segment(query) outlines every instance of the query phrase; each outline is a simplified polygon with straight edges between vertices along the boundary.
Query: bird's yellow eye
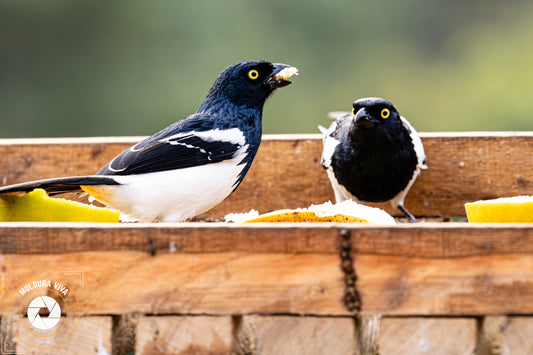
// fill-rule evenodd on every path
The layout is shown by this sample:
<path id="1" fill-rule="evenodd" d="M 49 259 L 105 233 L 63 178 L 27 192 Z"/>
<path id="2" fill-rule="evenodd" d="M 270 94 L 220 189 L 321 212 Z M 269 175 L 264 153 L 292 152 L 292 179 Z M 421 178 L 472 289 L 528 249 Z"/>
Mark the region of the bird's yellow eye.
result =
<path id="1" fill-rule="evenodd" d="M 259 74 L 257 70 L 253 69 L 248 72 L 248 77 L 253 80 L 257 79 L 259 76 Z"/>
<path id="2" fill-rule="evenodd" d="M 389 109 L 386 108 L 381 111 L 381 116 L 383 119 L 387 119 L 390 115 L 390 113 Z"/>
<path id="3" fill-rule="evenodd" d="M 352 113 L 355 117 L 356 111 L 355 113 L 355 108 L 352 108 Z"/>

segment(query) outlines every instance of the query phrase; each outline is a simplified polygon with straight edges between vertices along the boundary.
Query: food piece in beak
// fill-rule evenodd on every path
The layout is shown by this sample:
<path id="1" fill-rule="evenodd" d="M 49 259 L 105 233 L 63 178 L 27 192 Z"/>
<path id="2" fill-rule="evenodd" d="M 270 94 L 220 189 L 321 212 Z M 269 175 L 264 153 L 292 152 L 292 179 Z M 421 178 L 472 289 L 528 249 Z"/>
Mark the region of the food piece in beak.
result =
<path id="1" fill-rule="evenodd" d="M 298 69 L 284 64 L 274 64 L 275 68 L 272 76 L 267 80 L 267 84 L 269 84 L 271 88 L 278 88 L 286 86 L 293 83 L 287 79 L 294 75 L 298 75 Z"/>

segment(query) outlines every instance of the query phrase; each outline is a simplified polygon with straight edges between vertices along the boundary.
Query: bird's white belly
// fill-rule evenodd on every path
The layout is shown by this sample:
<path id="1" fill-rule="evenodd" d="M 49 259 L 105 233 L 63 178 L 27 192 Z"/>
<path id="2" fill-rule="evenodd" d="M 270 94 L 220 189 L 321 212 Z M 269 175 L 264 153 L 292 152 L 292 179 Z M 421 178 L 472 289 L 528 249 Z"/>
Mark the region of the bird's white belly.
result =
<path id="1" fill-rule="evenodd" d="M 333 170 L 332 166 L 327 169 L 327 174 L 332 186 L 335 196 L 336 202 L 339 203 L 348 200 L 352 200 L 356 202 L 360 202 L 349 192 L 348 192 L 346 188 L 340 184 L 338 182 L 333 171 Z"/>
<path id="2" fill-rule="evenodd" d="M 101 201 L 109 207 L 121 210 L 121 217 L 127 217 L 144 222 L 158 221 L 163 222 L 177 222 L 182 221 L 205 212 L 216 205 L 230 195 L 234 188 L 233 184 L 237 181 L 237 177 L 245 165 L 237 165 L 241 158 L 237 158 L 223 162 L 165 172 L 158 172 L 140 175 L 120 176 L 112 176 L 123 185 L 106 186 L 107 201 Z"/>

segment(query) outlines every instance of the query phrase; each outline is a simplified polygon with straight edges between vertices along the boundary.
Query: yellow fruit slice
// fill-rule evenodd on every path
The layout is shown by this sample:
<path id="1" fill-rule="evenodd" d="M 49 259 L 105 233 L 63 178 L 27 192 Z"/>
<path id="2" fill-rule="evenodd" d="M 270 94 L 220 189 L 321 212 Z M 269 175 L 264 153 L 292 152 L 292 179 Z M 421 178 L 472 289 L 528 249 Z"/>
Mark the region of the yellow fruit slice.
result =
<path id="1" fill-rule="evenodd" d="M 467 216 L 469 222 L 480 223 L 533 223 L 533 196 L 515 196 L 517 197 L 502 198 L 491 200 L 478 201 L 464 204 Z"/>
<path id="2" fill-rule="evenodd" d="M 119 218 L 119 211 L 89 205 L 61 198 L 52 198 L 48 197 L 46 191 L 42 189 L 36 189 L 26 194 L 14 193 L 0 195 L 0 221 L 5 222 L 25 221 L 90 222 L 118 222 Z"/>
<path id="3" fill-rule="evenodd" d="M 346 201 L 336 204 L 329 202 L 319 205 L 312 205 L 307 208 L 300 208 L 293 210 L 286 209 L 271 212 L 260 215 L 254 210 L 244 214 L 231 214 L 226 216 L 226 221 L 241 222 L 343 222 L 353 222 L 368 223 L 390 225 L 396 224 L 394 218 L 381 209 L 365 206 L 352 201 Z"/>

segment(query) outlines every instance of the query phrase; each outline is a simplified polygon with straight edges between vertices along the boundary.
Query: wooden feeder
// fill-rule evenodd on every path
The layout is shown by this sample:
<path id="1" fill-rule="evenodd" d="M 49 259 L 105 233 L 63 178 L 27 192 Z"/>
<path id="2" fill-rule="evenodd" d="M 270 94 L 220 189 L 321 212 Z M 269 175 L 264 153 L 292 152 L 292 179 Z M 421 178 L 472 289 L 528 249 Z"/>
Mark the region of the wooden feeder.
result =
<path id="1" fill-rule="evenodd" d="M 6 320 L 10 299 L 24 281 L 36 277 L 57 278 L 69 283 L 76 293 L 82 316 L 75 334 L 56 351 L 90 353 L 101 346 L 111 354 L 122 354 L 134 350 L 136 354 L 173 353 L 341 354 L 492 353 L 504 347 L 512 354 L 533 353 L 533 253 L 533 224 L 467 224 L 463 203 L 484 199 L 533 194 L 533 133 L 480 132 L 472 133 L 421 133 L 426 152 L 428 170 L 422 171 L 404 204 L 422 223 L 382 227 L 368 224 L 303 223 L 285 224 L 228 224 L 206 221 L 223 217 L 226 213 L 298 208 L 334 199 L 326 174 L 320 165 L 322 144 L 320 135 L 266 135 L 248 175 L 233 195 L 202 217 L 201 222 L 173 224 L 0 223 L 0 300 L 2 349 L 28 353 L 35 350 L 17 339 Z M 0 139 L 0 171 L 3 184 L 62 176 L 92 174 L 122 150 L 137 142 L 138 138 L 79 138 L 73 139 Z M 387 203 L 376 205 L 399 217 Z"/>

